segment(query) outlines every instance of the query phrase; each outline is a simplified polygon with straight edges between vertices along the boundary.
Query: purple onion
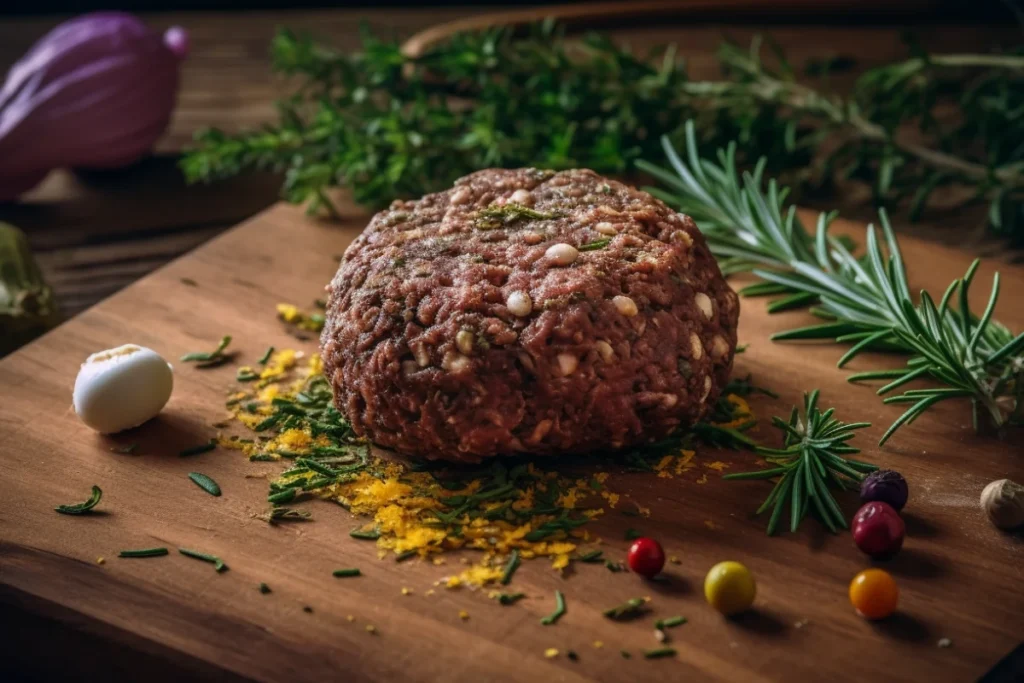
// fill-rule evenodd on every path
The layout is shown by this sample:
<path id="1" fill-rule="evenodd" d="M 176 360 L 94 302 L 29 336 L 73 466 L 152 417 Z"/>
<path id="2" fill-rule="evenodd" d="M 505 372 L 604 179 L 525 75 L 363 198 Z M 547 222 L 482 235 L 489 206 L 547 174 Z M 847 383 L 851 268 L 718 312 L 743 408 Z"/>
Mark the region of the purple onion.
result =
<path id="1" fill-rule="evenodd" d="M 148 153 L 167 127 L 177 98 L 180 55 L 187 51 L 187 37 L 180 29 L 166 41 L 131 14 L 99 11 L 64 22 L 44 36 L 10 70 L 0 92 L 0 201 L 10 199 L 38 183 L 51 169 L 63 167 L 114 168 L 132 164 Z"/>
<path id="2" fill-rule="evenodd" d="M 886 503 L 897 511 L 902 510 L 908 499 L 908 484 L 901 474 L 893 470 L 877 470 L 867 475 L 862 483 L 860 494 L 862 501 L 866 502 L 877 501 Z"/>

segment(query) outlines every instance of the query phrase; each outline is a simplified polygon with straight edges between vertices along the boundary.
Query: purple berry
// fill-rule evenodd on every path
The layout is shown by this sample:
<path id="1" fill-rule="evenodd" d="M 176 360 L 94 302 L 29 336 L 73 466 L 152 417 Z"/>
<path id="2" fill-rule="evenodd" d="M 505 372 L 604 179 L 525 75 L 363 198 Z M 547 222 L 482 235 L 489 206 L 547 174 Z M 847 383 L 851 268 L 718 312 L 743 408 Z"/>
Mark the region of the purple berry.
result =
<path id="1" fill-rule="evenodd" d="M 862 482 L 860 494 L 862 501 L 866 502 L 877 501 L 887 503 L 897 511 L 902 510 L 908 499 L 908 485 L 903 476 L 894 470 L 879 470 L 869 474 Z"/>

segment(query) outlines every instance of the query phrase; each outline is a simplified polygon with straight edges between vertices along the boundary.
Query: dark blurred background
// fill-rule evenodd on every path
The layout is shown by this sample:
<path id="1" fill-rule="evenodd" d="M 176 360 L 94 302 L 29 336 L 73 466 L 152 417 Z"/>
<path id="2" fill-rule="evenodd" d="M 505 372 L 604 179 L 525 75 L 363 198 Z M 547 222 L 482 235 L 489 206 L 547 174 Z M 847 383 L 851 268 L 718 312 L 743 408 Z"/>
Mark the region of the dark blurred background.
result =
<path id="1" fill-rule="evenodd" d="M 23 0 L 8 0 L 0 4 L 0 15 L 35 15 L 53 13 L 76 13 L 95 10 L 156 11 L 213 11 L 281 9 L 285 10 L 343 8 L 413 7 L 418 8 L 464 6 L 468 9 L 484 7 L 522 7 L 558 4 L 586 4 L 572 0 L 562 0 L 558 2 L 516 2 L 508 0 L 477 0 L 473 2 L 413 2 L 397 0 L 381 0 L 374 2 L 337 1 L 333 2 L 288 2 L 284 0 L 122 0 L 118 2 L 103 2 L 96 0 L 39 0 L 31 2 Z M 936 9 L 929 12 L 929 19 L 940 21 L 995 19 L 1013 20 L 1021 11 L 1022 2 L 1018 0 L 942 0 Z M 891 8 L 877 15 L 877 20 L 884 20 L 905 16 L 915 16 L 914 11 L 901 9 L 907 4 L 897 0 L 893 0 Z M 868 23 L 874 20 L 869 16 L 858 19 L 856 23 Z M 766 14 L 770 16 L 773 2 L 765 2 Z M 850 0 L 851 9 L 856 6 L 858 0 Z"/>

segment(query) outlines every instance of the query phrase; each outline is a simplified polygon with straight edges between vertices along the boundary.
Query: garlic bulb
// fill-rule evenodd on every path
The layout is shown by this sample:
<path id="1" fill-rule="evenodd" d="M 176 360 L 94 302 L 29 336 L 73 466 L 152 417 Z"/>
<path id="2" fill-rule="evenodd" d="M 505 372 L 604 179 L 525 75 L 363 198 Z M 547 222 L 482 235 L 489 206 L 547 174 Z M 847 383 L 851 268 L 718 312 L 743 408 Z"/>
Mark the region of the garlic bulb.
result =
<path id="1" fill-rule="evenodd" d="M 86 425 L 101 433 L 114 433 L 140 425 L 157 415 L 168 401 L 173 387 L 172 368 L 160 355 L 151 349 L 132 344 L 128 344 L 90 355 L 81 367 L 76 380 L 73 395 L 74 410 Z"/>
<path id="2" fill-rule="evenodd" d="M 1001 479 L 990 483 L 983 490 L 981 496 L 981 505 L 988 515 L 993 524 L 1000 529 L 1009 530 L 1024 524 L 1024 487 L 1008 479 Z"/>

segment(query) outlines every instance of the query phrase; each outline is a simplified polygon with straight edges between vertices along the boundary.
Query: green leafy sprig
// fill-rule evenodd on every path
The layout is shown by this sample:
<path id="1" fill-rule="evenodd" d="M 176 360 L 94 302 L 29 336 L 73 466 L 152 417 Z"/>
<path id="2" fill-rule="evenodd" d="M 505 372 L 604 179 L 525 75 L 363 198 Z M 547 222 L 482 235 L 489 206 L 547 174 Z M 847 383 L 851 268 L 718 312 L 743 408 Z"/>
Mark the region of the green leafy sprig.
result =
<path id="1" fill-rule="evenodd" d="M 771 508 L 772 512 L 767 527 L 767 534 L 774 535 L 784 510 L 789 509 L 791 531 L 795 532 L 811 507 L 833 534 L 840 528 L 847 528 L 846 520 L 830 491 L 830 485 L 845 490 L 859 483 L 868 472 L 878 469 L 875 465 L 844 457 L 860 451 L 846 443 L 855 436 L 855 431 L 871 425 L 867 423 L 845 423 L 834 417 L 832 408 L 822 412 L 817 406 L 819 392 L 815 390 L 804 396 L 803 417 L 794 405 L 788 422 L 773 416 L 772 423 L 784 433 L 783 449 L 755 448 L 773 467 L 758 471 L 725 475 L 722 479 L 743 480 L 779 479 L 756 514 L 760 514 Z"/>
<path id="2" fill-rule="evenodd" d="M 693 122 L 686 123 L 687 157 L 681 159 L 668 139 L 662 140 L 672 171 L 641 161 L 638 166 L 661 181 L 664 188 L 650 188 L 651 192 L 694 218 L 707 236 L 709 245 L 727 274 L 750 271 L 764 281 L 741 290 L 744 296 L 780 295 L 769 310 L 811 306 L 810 311 L 826 322 L 773 335 L 775 340 L 828 339 L 853 345 L 839 361 L 840 368 L 865 350 L 897 351 L 909 355 L 905 368 L 857 373 L 848 380 L 890 380 L 877 393 L 886 395 L 916 379 L 930 379 L 938 386 L 908 390 L 887 397 L 884 402 L 911 404 L 884 434 L 879 444 L 939 402 L 954 399 L 969 399 L 977 427 L 982 411 L 996 428 L 1021 422 L 1024 400 L 1024 334 L 1015 335 L 992 318 L 999 292 L 999 274 L 995 275 L 987 306 L 980 317 L 971 311 L 967 296 L 979 263 L 975 261 L 964 276 L 950 284 L 937 304 L 929 292 L 921 291 L 919 304 L 913 301 L 899 245 L 885 211 L 880 212 L 882 240 L 872 225 L 867 230 L 865 256 L 854 257 L 847 242 L 827 234 L 836 214 L 820 214 L 813 234 L 804 227 L 793 205 L 787 205 L 788 189 L 764 177 L 765 159 L 741 175 L 737 168 L 735 143 L 719 151 L 717 163 L 699 156 Z"/>

